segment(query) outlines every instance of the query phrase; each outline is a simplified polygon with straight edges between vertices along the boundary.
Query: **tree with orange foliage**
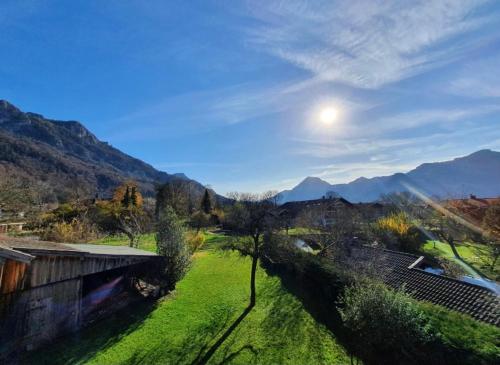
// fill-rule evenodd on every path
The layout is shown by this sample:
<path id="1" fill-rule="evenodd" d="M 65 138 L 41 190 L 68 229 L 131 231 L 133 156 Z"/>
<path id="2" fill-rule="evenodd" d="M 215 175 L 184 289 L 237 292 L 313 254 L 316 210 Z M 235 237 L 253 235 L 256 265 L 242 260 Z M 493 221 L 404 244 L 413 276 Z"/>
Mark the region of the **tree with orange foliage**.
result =
<path id="1" fill-rule="evenodd" d="M 106 230 L 119 232 L 124 234 L 130 239 L 129 243 L 130 247 L 138 247 L 140 236 L 145 230 L 148 224 L 149 218 L 142 207 L 143 203 L 143 198 L 135 182 L 127 182 L 117 187 L 111 201 L 101 201 L 96 204 L 99 210 L 99 221 L 102 227 Z"/>
<path id="2" fill-rule="evenodd" d="M 126 208 L 130 206 L 142 207 L 143 203 L 143 199 L 142 195 L 139 190 L 137 182 L 132 181 L 127 181 L 121 185 L 116 188 L 113 196 L 112 201 L 122 204 Z"/>

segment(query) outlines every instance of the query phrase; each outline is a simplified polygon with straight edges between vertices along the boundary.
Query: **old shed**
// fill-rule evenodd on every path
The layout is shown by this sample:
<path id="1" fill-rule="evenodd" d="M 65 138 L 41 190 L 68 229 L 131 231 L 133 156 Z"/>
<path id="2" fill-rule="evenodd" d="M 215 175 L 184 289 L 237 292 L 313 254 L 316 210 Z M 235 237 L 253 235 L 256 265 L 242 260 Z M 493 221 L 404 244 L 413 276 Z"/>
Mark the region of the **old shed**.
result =
<path id="1" fill-rule="evenodd" d="M 18 239 L 0 236 L 0 357 L 15 350 L 30 350 L 50 341 L 61 334 L 74 331 L 104 308 L 117 308 L 127 301 L 126 294 L 131 287 L 134 278 L 144 272 L 159 256 L 150 252 L 122 246 L 108 246 L 85 244 L 65 244 L 41 241 Z"/>

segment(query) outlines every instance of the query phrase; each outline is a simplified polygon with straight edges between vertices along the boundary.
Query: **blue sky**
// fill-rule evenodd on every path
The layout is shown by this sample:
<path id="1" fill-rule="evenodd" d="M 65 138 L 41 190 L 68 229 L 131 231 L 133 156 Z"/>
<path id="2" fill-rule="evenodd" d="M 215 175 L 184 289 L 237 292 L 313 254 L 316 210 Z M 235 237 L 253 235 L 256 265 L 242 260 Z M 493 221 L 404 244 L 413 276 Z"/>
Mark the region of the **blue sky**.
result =
<path id="1" fill-rule="evenodd" d="M 167 172 L 182 172 L 220 192 L 278 190 L 291 187 L 307 176 L 318 176 L 332 183 L 347 182 L 361 176 L 369 177 L 407 171 L 424 162 L 444 160 L 485 148 L 500 150 L 500 3 L 495 1 L 374 1 L 258 1 L 46 1 L 1 0 L 0 5 L 0 96 L 27 111 L 39 112 L 49 118 L 79 120 L 104 141 Z M 319 116 L 324 108 L 336 108 L 339 117 L 330 125 L 321 124 Z"/>

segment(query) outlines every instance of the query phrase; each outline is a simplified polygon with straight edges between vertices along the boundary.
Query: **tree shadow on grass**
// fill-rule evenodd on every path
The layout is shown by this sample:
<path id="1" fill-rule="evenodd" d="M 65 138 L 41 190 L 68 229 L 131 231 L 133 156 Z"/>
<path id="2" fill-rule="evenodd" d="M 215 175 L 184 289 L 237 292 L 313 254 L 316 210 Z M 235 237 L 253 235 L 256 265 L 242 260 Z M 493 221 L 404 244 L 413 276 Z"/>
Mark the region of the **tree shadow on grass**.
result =
<path id="1" fill-rule="evenodd" d="M 203 347 L 200 351 L 195 359 L 190 365 L 199 365 L 206 364 L 227 339 L 240 324 L 250 312 L 253 309 L 254 305 L 248 305 L 242 313 L 209 349 L 203 354 Z M 231 360 L 230 359 L 235 357 L 248 346 L 249 349 L 254 350 L 251 346 L 246 345 L 239 350 L 234 353 L 227 356 L 223 362 L 227 362 Z"/>
<path id="2" fill-rule="evenodd" d="M 270 267 L 264 267 L 269 276 L 274 276 L 279 278 L 282 286 L 291 294 L 299 300 L 303 307 L 313 318 L 317 322 L 324 325 L 334 336 L 340 345 L 346 350 L 349 355 L 357 356 L 352 342 L 353 340 L 343 327 L 339 312 L 334 309 L 335 298 L 334 300 L 332 293 L 324 293 L 319 283 L 315 283 L 313 278 L 306 279 L 298 277 L 283 270 L 277 270 Z M 294 334 L 293 331 L 296 327 L 298 323 L 293 323 L 292 319 L 287 317 L 286 311 L 280 311 L 279 299 L 275 304 L 279 307 L 273 310 L 275 311 L 274 315 L 269 317 L 270 326 L 278 328 L 287 336 L 300 336 L 300 334 Z M 321 351 L 321 347 L 317 342 L 311 341 L 308 346 L 316 347 L 314 351 Z M 303 340 L 305 336 L 299 338 Z"/>
<path id="3" fill-rule="evenodd" d="M 270 336 L 269 337 L 278 340 L 278 347 L 282 341 L 284 346 L 289 346 L 290 343 L 295 345 L 299 352 L 301 348 L 317 358 L 309 359 L 315 363 L 324 363 L 328 361 L 324 356 L 324 350 L 323 345 L 318 335 L 318 327 L 312 324 L 310 317 L 311 316 L 316 320 L 304 307 L 302 300 L 293 300 L 294 295 L 288 291 L 281 281 L 277 281 L 263 289 L 261 297 L 266 298 L 268 307 L 267 314 L 262 323 L 262 330 Z M 289 352 L 283 351 L 277 351 L 272 353 L 273 358 L 272 363 L 286 363 L 294 360 L 289 357 L 294 355 Z"/>
<path id="4" fill-rule="evenodd" d="M 217 308 L 212 308 L 213 310 L 207 313 L 208 319 L 202 324 L 190 329 L 183 340 L 175 342 L 169 342 L 166 338 L 164 343 L 149 347 L 148 349 L 137 350 L 125 361 L 120 363 L 129 365 L 171 363 L 172 364 L 202 364 L 206 363 L 219 347 L 237 326 L 236 321 L 239 324 L 241 316 L 234 322 L 230 324 L 231 319 L 234 314 L 234 310 L 226 305 L 222 304 Z M 220 338 L 212 347 L 209 347 L 215 338 Z M 234 358 L 237 354 L 229 354 Z M 244 351 L 245 347 L 239 350 L 239 352 Z"/>
<path id="5" fill-rule="evenodd" d="M 26 354 L 18 361 L 22 364 L 48 364 L 52 365 L 65 364 L 80 364 L 85 363 L 94 357 L 97 353 L 101 352 L 117 343 L 128 334 L 136 330 L 148 318 L 150 313 L 156 308 L 157 302 L 148 300 L 142 300 L 116 312 L 108 318 L 91 325 L 73 334 L 61 338 L 45 348 Z"/>

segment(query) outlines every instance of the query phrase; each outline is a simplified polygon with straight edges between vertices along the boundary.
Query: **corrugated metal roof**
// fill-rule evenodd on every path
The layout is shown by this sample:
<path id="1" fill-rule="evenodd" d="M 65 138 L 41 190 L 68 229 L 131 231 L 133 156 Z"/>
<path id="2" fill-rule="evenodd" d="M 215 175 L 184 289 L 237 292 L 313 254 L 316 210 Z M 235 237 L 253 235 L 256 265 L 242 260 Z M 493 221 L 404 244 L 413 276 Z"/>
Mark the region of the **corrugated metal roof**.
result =
<path id="1" fill-rule="evenodd" d="M 115 256 L 149 256 L 147 257 L 157 256 L 155 253 L 126 246 L 118 246 L 87 244 L 70 244 L 18 238 L 0 235 L 0 246 L 15 250 L 36 254 L 44 252 L 62 255 L 83 255 L 88 254 L 92 255 Z"/>
<path id="2" fill-rule="evenodd" d="M 67 246 L 72 249 L 92 254 L 99 255 L 127 256 L 158 256 L 155 253 L 126 246 L 97 245 L 95 244 L 63 244 Z"/>
<path id="3" fill-rule="evenodd" d="M 0 235 L 0 245 L 8 248 L 22 250 L 42 250 L 65 251 L 79 251 L 72 248 L 61 243 L 22 238 L 13 237 Z"/>

